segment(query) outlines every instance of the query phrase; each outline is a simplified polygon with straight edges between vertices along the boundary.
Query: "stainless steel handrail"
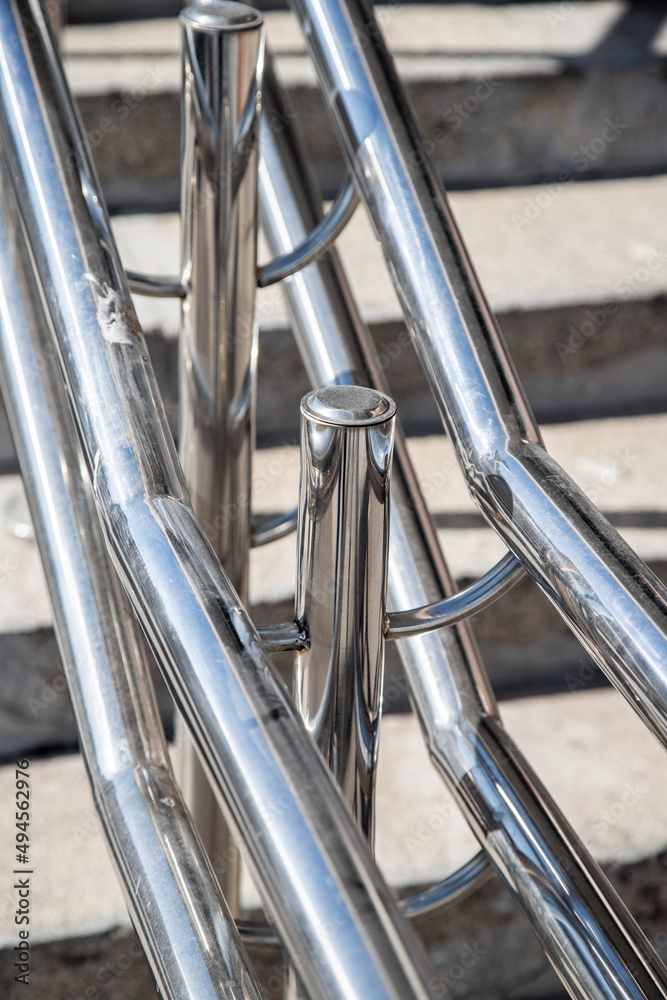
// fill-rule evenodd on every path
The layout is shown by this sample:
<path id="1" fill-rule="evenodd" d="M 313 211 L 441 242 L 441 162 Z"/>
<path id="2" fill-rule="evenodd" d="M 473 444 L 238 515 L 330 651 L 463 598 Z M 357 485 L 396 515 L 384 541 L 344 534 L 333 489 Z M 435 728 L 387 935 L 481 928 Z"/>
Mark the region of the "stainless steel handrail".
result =
<path id="1" fill-rule="evenodd" d="M 667 745 L 667 591 L 545 450 L 541 437 L 497 326 L 482 291 L 443 190 L 422 147 L 412 111 L 370 7 L 360 0 L 331 0 L 324 5 L 311 0 L 293 0 L 349 165 L 388 263 L 416 347 L 468 483 L 469 490 L 488 520 L 535 579 L 600 665 L 662 743 Z"/>
<path id="2" fill-rule="evenodd" d="M 174 777 L 149 675 L 144 645 L 107 555 L 88 477 L 69 474 L 81 466 L 80 449 L 49 340 L 48 323 L 30 264 L 6 166 L 0 162 L 0 380 L 54 608 L 55 629 L 97 808 L 119 871 L 134 924 L 164 998 L 198 997 L 202 1000 L 261 1000 L 261 993 L 210 864 L 189 817 Z M 221 994 L 220 983 L 231 984 Z"/>
<path id="3" fill-rule="evenodd" d="M 266 654 L 266 648 L 309 651 L 308 622 L 255 629 L 194 517 L 81 130 L 38 0 L 5 0 L 0 6 L 0 132 L 9 166 L 0 205 L 0 343 L 5 385 L 58 617 L 58 630 L 101 813 L 163 995 L 254 997 L 258 994 L 228 913 L 176 791 L 123 598 L 105 558 L 91 503 L 93 497 L 111 556 L 193 738 L 227 817 L 241 841 L 288 958 L 293 998 L 403 998 L 441 995 L 441 986 L 410 933 Z M 399 651 L 431 756 L 484 849 L 440 885 L 401 902 L 404 913 L 413 918 L 462 897 L 487 879 L 492 865 L 511 889 L 572 996 L 594 1000 L 667 997 L 667 971 L 504 730 L 467 623 L 423 635 L 438 607 L 447 625 L 489 602 L 518 575 L 518 556 L 628 696 L 636 695 L 643 718 L 665 742 L 665 595 L 643 565 L 546 455 L 441 193 L 422 152 L 404 96 L 369 10 L 360 2 L 296 0 L 351 167 L 392 264 L 407 316 L 474 494 L 486 515 L 514 551 L 467 591 L 456 596 L 401 435 L 397 433 L 388 590 Z M 291 321 L 313 384 L 385 386 L 334 251 L 284 283 Z M 277 260 L 294 259 L 326 226 L 291 124 L 279 134 L 263 135 L 260 176 L 266 235 Z M 214 168 L 219 130 L 190 36 L 186 37 L 206 169 Z M 39 373 L 37 349 L 58 358 L 82 451 L 77 454 L 61 392 Z M 344 598 L 360 617 L 382 605 L 381 583 L 365 596 L 362 551 L 356 586 Z M 190 295 L 188 281 L 133 275 L 134 288 L 150 294 Z M 91 674 L 84 669 L 88 646 L 109 614 L 117 631 L 100 639 L 104 657 Z M 255 107 L 251 101 L 237 127 L 242 149 L 250 150 Z M 239 922 L 244 937 L 262 945 L 275 941 L 274 930 Z M 226 0 L 211 0 L 202 16 L 213 19 L 235 14 Z M 378 665 L 387 632 L 379 617 L 369 657 Z M 264 94 L 268 107 L 283 100 L 269 70 Z M 31 400 L 49 417 L 43 436 L 32 417 Z M 81 459 L 88 469 L 78 484 L 66 480 Z M 179 843 L 179 857 L 169 861 L 166 836 Z M 155 821 L 146 810 L 158 789 L 160 805 Z M 335 758 L 348 713 L 330 743 Z M 81 522 L 92 539 L 90 552 L 83 550 Z M 74 600 L 66 592 L 72 576 L 80 579 Z M 360 733 L 360 753 L 373 742 Z M 110 695 L 100 708 L 99 685 Z M 409 223 L 393 210 L 411 210 Z M 189 886 L 201 875 L 201 893 Z"/>
<path id="4" fill-rule="evenodd" d="M 257 635 L 192 514 L 152 372 L 78 120 L 43 13 L 36 2 L 13 0 L 0 5 L 0 130 L 16 183 L 16 194 L 39 278 L 53 324 L 53 342 L 64 374 L 101 522 L 122 582 L 150 640 L 173 695 L 206 764 L 230 823 L 247 846 L 247 854 L 287 951 L 312 997 L 426 997 L 433 973 L 400 916 L 330 778 L 274 672 Z M 295 871 L 292 855 L 304 861 Z"/>
<path id="5" fill-rule="evenodd" d="M 536 929 L 557 971 L 573 996 L 606 1000 L 610 997 L 665 995 L 667 974 L 643 935 L 499 722 L 493 694 L 467 623 L 446 630 L 415 636 L 397 644 L 431 758 L 448 785 L 489 858 Z M 361 321 L 335 250 L 324 260 L 284 284 L 286 306 L 304 363 L 313 384 L 359 382 L 387 390 L 367 328 Z M 290 123 L 277 134 L 261 121 L 260 203 L 263 230 L 272 253 L 284 251 L 316 222 L 321 208 L 294 120 L 269 63 L 265 69 L 264 102 L 268 117 Z M 434 529 L 412 467 L 403 436 L 397 431 L 391 522 L 388 599 L 394 610 L 433 602 L 454 589 Z M 478 886 L 487 875 L 484 866 L 471 862 L 461 877 Z M 344 54 L 353 54 L 356 46 L 340 34 Z M 379 110 L 370 120 L 382 119 Z M 632 966 L 636 980 L 627 971 Z"/>

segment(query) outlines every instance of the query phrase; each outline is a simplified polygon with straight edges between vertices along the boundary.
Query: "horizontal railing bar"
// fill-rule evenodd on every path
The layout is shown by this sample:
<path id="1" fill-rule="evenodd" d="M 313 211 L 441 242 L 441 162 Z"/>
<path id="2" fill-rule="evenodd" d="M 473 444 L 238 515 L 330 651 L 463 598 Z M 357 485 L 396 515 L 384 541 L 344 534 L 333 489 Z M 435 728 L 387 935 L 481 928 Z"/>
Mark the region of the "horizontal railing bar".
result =
<path id="1" fill-rule="evenodd" d="M 257 631 L 267 652 L 283 652 L 303 650 L 309 648 L 309 640 L 305 631 L 295 622 L 289 622 L 276 625 L 257 625 Z"/>
<path id="2" fill-rule="evenodd" d="M 525 570 L 512 553 L 507 553 L 500 561 L 485 574 L 467 587 L 441 600 L 412 610 L 389 612 L 387 616 L 387 628 L 385 634 L 386 640 L 394 640 L 406 638 L 453 625 L 488 607 L 509 591 L 524 576 Z"/>
<path id="3" fill-rule="evenodd" d="M 150 297 L 168 298 L 166 297 L 185 298 L 187 291 L 186 285 L 176 276 L 151 275 L 129 270 L 125 271 L 130 291 L 135 294 Z"/>

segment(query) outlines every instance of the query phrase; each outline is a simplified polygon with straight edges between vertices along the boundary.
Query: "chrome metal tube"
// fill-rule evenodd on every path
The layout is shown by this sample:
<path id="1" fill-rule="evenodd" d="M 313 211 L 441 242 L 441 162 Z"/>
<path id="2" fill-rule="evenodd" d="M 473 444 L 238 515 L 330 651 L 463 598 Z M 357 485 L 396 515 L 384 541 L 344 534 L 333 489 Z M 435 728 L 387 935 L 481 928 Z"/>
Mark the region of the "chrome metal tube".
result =
<path id="1" fill-rule="evenodd" d="M 305 33 L 350 168 L 367 207 L 394 280 L 413 339 L 474 498 L 494 528 L 531 573 L 594 658 L 665 746 L 667 742 L 667 590 L 546 452 L 528 404 L 469 259 L 445 195 L 423 149 L 413 115 L 370 5 L 360 0 L 291 0 Z"/>
<path id="2" fill-rule="evenodd" d="M 298 709 L 372 849 L 374 841 L 374 797 L 384 666 L 384 631 L 389 521 L 389 486 L 396 407 L 392 399 L 367 387 L 341 386 L 314 390 L 301 402 L 301 467 L 295 619 L 309 637 L 308 648 L 294 654 L 294 697 Z"/>
<path id="3" fill-rule="evenodd" d="M 602 999 L 666 995 L 666 972 L 650 945 L 528 765 L 498 722 L 494 700 L 469 627 L 464 624 L 446 630 L 397 641 L 398 648 L 433 762 L 441 772 L 485 850 L 534 927 L 554 965 L 574 997 Z M 285 298 L 301 354 L 313 383 L 370 384 L 387 391 L 370 337 L 357 312 L 335 249 L 326 259 L 284 282 Z M 262 224 L 271 252 L 282 253 L 311 229 L 322 211 L 292 117 L 267 63 L 260 137 L 260 204 Z M 392 608 L 402 609 L 435 601 L 454 589 L 401 434 L 397 428 L 392 491 L 388 602 Z M 462 873 L 467 886 L 481 883 L 487 872 L 474 862 Z M 275 119 L 289 124 L 274 133 L 269 124 Z"/>
<path id="4" fill-rule="evenodd" d="M 210 0 L 186 8 L 180 15 L 183 65 L 181 183 L 181 275 L 186 294 L 182 302 L 179 365 L 179 456 L 195 514 L 242 602 L 247 604 L 251 522 L 250 493 L 254 422 L 257 342 L 254 317 L 257 253 L 257 190 L 258 126 L 263 48 L 263 20 L 261 14 L 244 4 L 221 0 Z M 200 762 L 179 718 L 177 722 L 177 776 L 196 826 L 212 859 L 224 861 L 218 868 L 223 892 L 233 913 L 239 912 L 240 859 Z"/>
<path id="5" fill-rule="evenodd" d="M 263 48 L 263 18 L 256 10 L 231 0 L 211 0 L 188 7 L 181 14 L 184 89 L 182 113 L 181 206 L 182 277 L 188 293 L 182 303 L 179 372 L 179 456 L 195 513 L 241 600 L 247 602 L 250 537 L 250 492 L 254 421 L 254 388 L 257 345 L 254 318 L 257 253 L 257 177 L 259 110 Z"/>
<path id="6" fill-rule="evenodd" d="M 261 996 L 233 922 L 174 780 L 140 634 L 109 560 L 52 347 L 45 315 L 15 206 L 11 204 L 11 186 L 4 164 L 0 163 L 0 378 L 54 610 L 55 629 L 95 802 L 114 858 L 130 913 L 164 1000 L 260 1000 Z"/>
<path id="7" fill-rule="evenodd" d="M 308 736 L 253 627 L 192 512 L 145 345 L 135 315 L 97 183 L 53 43 L 36 0 L 11 0 L 0 5 L 0 129 L 36 269 L 53 323 L 53 336 L 109 550 L 175 699 L 209 771 L 230 824 L 246 845 L 246 856 L 287 951 L 312 1000 L 427 997 L 432 970 L 396 908 L 324 764 Z"/>

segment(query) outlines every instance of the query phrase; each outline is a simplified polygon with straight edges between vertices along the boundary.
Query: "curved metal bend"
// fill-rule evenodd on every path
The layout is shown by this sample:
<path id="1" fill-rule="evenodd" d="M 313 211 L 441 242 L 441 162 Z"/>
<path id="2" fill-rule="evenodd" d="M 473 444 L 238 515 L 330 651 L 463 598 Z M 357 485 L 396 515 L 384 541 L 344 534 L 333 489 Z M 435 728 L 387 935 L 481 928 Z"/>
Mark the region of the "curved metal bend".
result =
<path id="1" fill-rule="evenodd" d="M 453 625 L 482 610 L 497 600 L 513 587 L 524 574 L 525 570 L 513 553 L 507 553 L 501 560 L 479 579 L 462 590 L 437 602 L 407 611 L 388 613 L 385 639 L 393 640 L 406 638 Z"/>
<path id="2" fill-rule="evenodd" d="M 286 513 L 253 525 L 252 531 L 251 544 L 253 548 L 262 546 L 286 536 L 297 529 L 298 509 L 296 507 Z"/>
<path id="3" fill-rule="evenodd" d="M 280 281 L 321 258 L 336 240 L 351 218 L 359 202 L 359 198 L 353 181 L 347 179 L 340 188 L 328 212 L 305 239 L 291 250 L 278 256 L 268 263 L 257 268 L 257 283 L 259 287 L 267 287 Z M 185 298 L 188 289 L 178 276 L 161 276 L 145 274 L 131 270 L 125 270 L 131 293 L 152 297 L 166 297 Z M 263 540 L 253 544 L 264 544 Z M 271 542 L 273 537 L 265 539 Z"/>
<path id="4" fill-rule="evenodd" d="M 185 298 L 187 290 L 185 285 L 178 276 L 149 275 L 129 270 L 125 271 L 130 290 L 132 293 L 150 297 L 168 298 L 166 297 Z"/>
<path id="5" fill-rule="evenodd" d="M 406 917 L 413 920 L 440 912 L 468 897 L 492 878 L 495 873 L 485 851 L 481 850 L 455 871 L 436 884 L 427 889 L 398 901 L 399 906 Z"/>
<path id="6" fill-rule="evenodd" d="M 282 280 L 321 258 L 335 241 L 352 216 L 357 206 L 359 199 L 353 180 L 349 179 L 343 183 L 334 200 L 329 211 L 306 237 L 293 249 L 280 255 L 270 262 L 258 268 L 258 287 L 267 287 Z"/>

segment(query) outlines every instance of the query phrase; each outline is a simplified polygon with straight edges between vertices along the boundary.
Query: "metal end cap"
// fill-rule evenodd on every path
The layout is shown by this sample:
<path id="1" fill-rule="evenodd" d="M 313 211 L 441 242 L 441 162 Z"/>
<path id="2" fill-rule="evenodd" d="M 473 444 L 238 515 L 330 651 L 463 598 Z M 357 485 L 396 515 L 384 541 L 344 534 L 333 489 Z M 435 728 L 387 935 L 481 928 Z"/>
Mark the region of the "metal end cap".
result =
<path id="1" fill-rule="evenodd" d="M 301 400 L 301 412 L 306 418 L 335 426 L 366 426 L 380 424 L 392 419 L 396 412 L 396 404 L 389 396 L 370 388 L 351 385 L 341 385 L 321 388 L 310 392 Z"/>
<path id="2" fill-rule="evenodd" d="M 198 30 L 211 31 L 237 31 L 260 27 L 263 23 L 263 16 L 260 12 L 245 4 L 234 0 L 202 0 L 186 8 L 180 13 L 179 18 L 182 22 Z"/>

